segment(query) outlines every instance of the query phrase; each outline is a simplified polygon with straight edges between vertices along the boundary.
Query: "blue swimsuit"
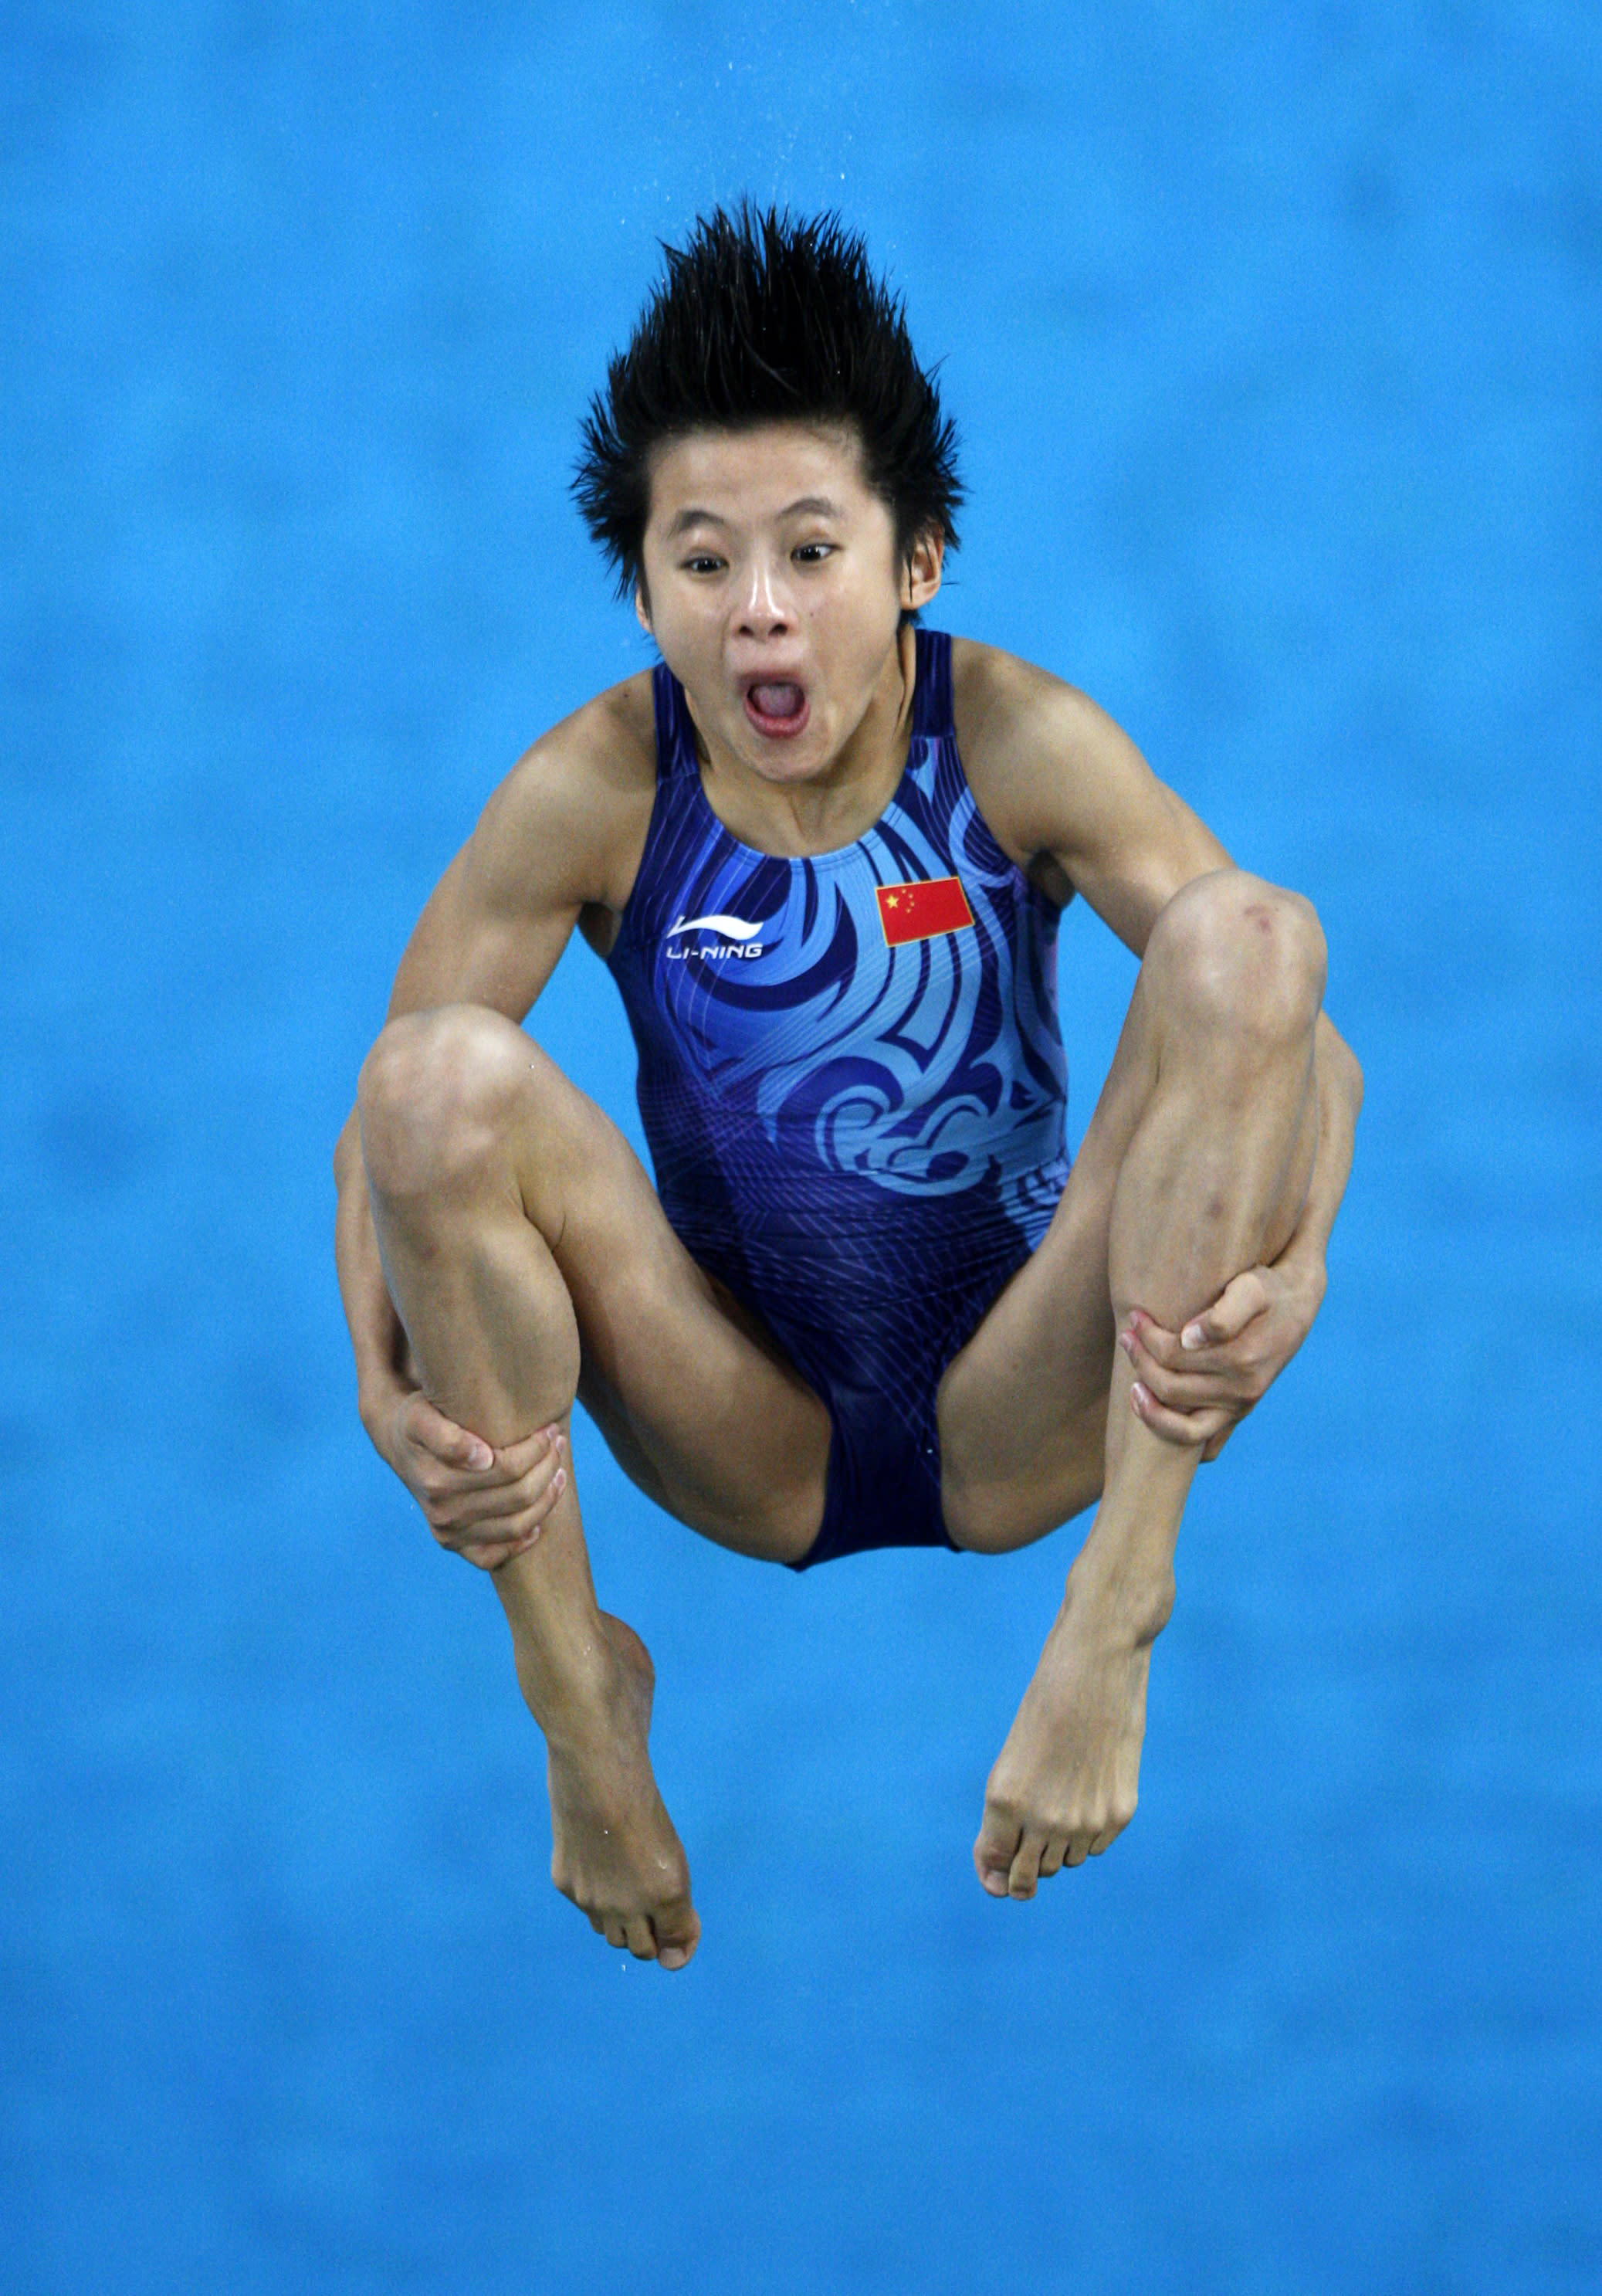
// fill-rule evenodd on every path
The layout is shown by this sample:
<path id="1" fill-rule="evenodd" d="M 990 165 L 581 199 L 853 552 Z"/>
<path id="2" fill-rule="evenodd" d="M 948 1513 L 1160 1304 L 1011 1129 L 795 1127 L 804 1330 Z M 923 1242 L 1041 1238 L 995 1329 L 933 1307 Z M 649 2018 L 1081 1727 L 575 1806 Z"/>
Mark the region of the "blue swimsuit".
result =
<path id="1" fill-rule="evenodd" d="M 801 1567 L 873 1546 L 949 1544 L 941 1513 L 936 1397 L 944 1370 L 1044 1233 L 1066 1179 L 1066 1063 L 1055 1011 L 1056 910 L 1001 849 L 978 813 L 956 750 L 948 636 L 919 629 L 911 751 L 901 783 L 881 818 L 851 847 L 800 859 L 770 857 L 740 843 L 716 818 L 704 793 L 683 689 L 664 666 L 654 672 L 658 789 L 639 871 L 609 960 L 639 1052 L 638 1100 L 665 1213 L 693 1258 L 757 1314 L 830 1409 L 833 1427 L 822 1529 Z"/>

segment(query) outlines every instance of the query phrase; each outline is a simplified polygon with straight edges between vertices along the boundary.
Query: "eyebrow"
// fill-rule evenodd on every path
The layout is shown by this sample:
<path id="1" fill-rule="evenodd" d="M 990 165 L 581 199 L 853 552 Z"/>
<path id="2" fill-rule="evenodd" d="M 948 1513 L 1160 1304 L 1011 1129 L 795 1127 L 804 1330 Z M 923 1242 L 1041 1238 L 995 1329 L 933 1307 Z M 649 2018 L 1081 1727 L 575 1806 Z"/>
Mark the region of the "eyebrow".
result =
<path id="1" fill-rule="evenodd" d="M 845 515 L 841 507 L 830 498 L 819 496 L 808 496 L 798 499 L 787 505 L 779 514 L 781 520 L 808 514 L 840 519 Z M 670 540 L 697 523 L 726 528 L 728 521 L 704 507 L 691 505 L 681 510 L 670 524 L 668 534 Z"/>

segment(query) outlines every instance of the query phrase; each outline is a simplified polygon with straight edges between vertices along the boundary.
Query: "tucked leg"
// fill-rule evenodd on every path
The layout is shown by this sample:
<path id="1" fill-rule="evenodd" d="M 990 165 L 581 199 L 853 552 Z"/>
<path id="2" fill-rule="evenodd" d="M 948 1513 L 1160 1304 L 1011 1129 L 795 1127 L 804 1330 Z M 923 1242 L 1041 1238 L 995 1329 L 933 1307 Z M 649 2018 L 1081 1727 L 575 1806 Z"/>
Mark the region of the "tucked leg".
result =
<path id="1" fill-rule="evenodd" d="M 498 1447 L 568 1418 L 582 1366 L 627 1438 L 625 1458 L 682 1518 L 729 1544 L 788 1559 L 804 1551 L 821 1515 L 828 1416 L 798 1377 L 726 1312 L 669 1230 L 648 1180 L 621 1136 L 510 1021 L 481 1008 L 460 1006 L 408 1016 L 388 1027 L 362 1071 L 362 1151 L 385 1272 L 423 1390 L 443 1413 Z M 556 1882 L 615 1943 L 679 1967 L 699 1935 L 683 1853 L 658 1796 L 646 1751 L 652 1677 L 643 1644 L 597 1606 L 572 1480 L 534 1545 L 493 1573 L 510 1623 L 519 1683 L 547 1741 Z"/>
<path id="2" fill-rule="evenodd" d="M 1323 939 L 1307 903 L 1230 870 L 1192 882 L 1166 906 L 1153 930 L 1110 1077 L 1050 1231 L 948 1374 L 940 1399 L 947 1519 L 957 1543 L 995 1552 L 1037 1537 L 1099 1495 L 1100 1503 L 1035 1676 L 990 1780 L 976 1861 L 987 1890 L 1032 1896 L 1038 1875 L 1103 1849 L 1133 1814 L 1150 1645 L 1172 1608 L 1173 1541 L 1198 1455 L 1153 1432 L 1132 1406 L 1132 1374 L 1114 1337 L 1136 1308 L 1173 1330 L 1208 1306 L 1241 1269 L 1272 1259 L 1291 1235 L 1308 1185 L 1318 1135 L 1312 1044 L 1323 983 Z"/>

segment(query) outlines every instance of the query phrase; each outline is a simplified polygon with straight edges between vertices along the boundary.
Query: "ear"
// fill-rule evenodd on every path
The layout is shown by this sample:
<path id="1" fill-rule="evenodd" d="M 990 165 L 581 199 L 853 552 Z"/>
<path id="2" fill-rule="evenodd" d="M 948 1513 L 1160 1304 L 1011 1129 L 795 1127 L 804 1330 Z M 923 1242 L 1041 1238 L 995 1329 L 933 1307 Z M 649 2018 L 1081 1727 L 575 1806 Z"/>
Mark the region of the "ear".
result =
<path id="1" fill-rule="evenodd" d="M 642 573 L 636 580 L 633 601 L 636 615 L 642 627 L 648 636 L 653 636 L 649 597 Z"/>
<path id="2" fill-rule="evenodd" d="M 902 571 L 900 603 L 903 611 L 917 611 L 931 602 L 941 587 L 944 545 L 944 534 L 938 528 L 928 529 L 914 538 Z"/>

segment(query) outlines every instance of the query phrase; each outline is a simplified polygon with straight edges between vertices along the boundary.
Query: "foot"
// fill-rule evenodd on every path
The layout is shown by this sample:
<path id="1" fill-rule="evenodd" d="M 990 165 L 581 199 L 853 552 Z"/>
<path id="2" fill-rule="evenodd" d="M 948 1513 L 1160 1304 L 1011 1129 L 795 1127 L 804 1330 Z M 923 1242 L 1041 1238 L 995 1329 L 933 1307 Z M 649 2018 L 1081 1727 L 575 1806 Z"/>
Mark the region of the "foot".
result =
<path id="1" fill-rule="evenodd" d="M 1110 1623 L 1098 1604 L 1077 1594 L 1071 1578 L 1068 1594 L 986 1786 L 983 1824 L 973 1852 L 977 1874 L 987 1893 L 1023 1899 L 1034 1898 L 1038 1882 L 1102 1852 L 1128 1824 L 1135 1810 L 1152 1632 L 1135 1633 Z"/>
<path id="2" fill-rule="evenodd" d="M 700 1926 L 691 1900 L 687 1859 L 658 1790 L 647 1751 L 655 1672 L 643 1642 L 623 1620 L 601 1614 L 616 1667 L 611 1691 L 548 1745 L 548 1779 L 553 1832 L 552 1881 L 585 1914 L 597 1933 L 641 1959 L 658 1959 L 666 1970 L 683 1968 L 695 1950 Z"/>

